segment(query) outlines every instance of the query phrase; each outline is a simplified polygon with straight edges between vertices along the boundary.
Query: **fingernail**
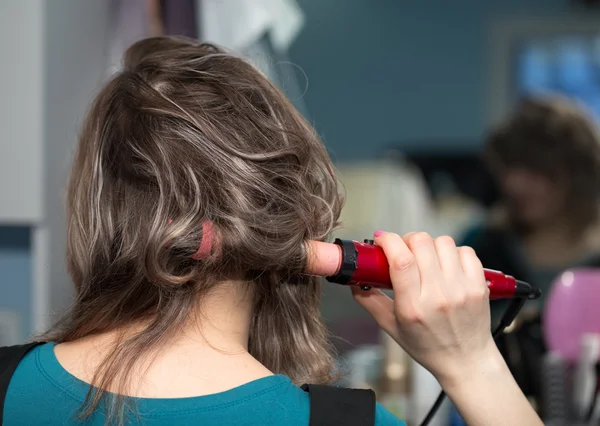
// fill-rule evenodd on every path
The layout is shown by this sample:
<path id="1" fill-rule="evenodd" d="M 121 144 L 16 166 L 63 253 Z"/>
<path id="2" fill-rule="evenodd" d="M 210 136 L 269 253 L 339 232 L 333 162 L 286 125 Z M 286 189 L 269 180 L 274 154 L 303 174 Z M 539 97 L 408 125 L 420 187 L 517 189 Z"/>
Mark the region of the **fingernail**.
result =
<path id="1" fill-rule="evenodd" d="M 374 234 L 375 237 L 378 237 L 384 234 L 386 232 L 384 231 L 376 231 Z"/>

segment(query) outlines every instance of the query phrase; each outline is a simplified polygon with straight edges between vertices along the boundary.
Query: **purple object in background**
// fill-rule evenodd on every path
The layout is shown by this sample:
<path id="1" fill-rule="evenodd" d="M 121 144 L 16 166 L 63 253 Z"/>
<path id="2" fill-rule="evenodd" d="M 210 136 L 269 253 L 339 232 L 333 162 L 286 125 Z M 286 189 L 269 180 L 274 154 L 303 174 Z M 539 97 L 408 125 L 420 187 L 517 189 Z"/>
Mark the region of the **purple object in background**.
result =
<path id="1" fill-rule="evenodd" d="M 569 361 L 575 362 L 579 354 L 581 336 L 586 333 L 600 333 L 600 269 L 589 269 L 573 269 L 564 272 L 555 280 L 550 290 L 544 310 L 543 317 L 543 328 L 546 342 L 549 350 L 557 352 Z"/>
<path id="2" fill-rule="evenodd" d="M 197 14 L 196 7 L 198 0 L 161 0 L 160 3 L 165 35 L 184 36 L 196 39 L 200 37 L 197 22 Z"/>

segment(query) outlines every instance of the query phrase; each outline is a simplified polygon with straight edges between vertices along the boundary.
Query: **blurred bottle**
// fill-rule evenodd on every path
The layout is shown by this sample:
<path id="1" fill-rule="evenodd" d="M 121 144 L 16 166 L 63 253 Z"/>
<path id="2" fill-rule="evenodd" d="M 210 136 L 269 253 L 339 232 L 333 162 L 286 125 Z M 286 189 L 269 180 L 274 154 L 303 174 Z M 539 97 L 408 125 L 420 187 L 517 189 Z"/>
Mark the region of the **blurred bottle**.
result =
<path id="1" fill-rule="evenodd" d="M 379 384 L 378 400 L 383 406 L 400 419 L 410 420 L 411 387 L 412 383 L 411 365 L 410 358 L 406 352 L 391 338 L 386 334 L 382 332 L 383 362 L 381 365 L 381 372 Z"/>
<path id="2" fill-rule="evenodd" d="M 597 383 L 596 368 L 600 355 L 600 335 L 596 334 L 583 334 L 580 340 L 580 351 L 574 375 L 573 390 L 573 408 L 578 419 L 584 419 L 593 402 Z"/>
<path id="3" fill-rule="evenodd" d="M 411 424 L 418 425 L 426 417 L 439 395 L 441 388 L 436 378 L 427 370 L 415 361 L 411 359 L 411 393 L 410 416 Z M 448 418 L 450 414 L 450 402 L 446 399 L 439 408 L 429 424 L 429 426 L 448 426 Z"/>
<path id="4" fill-rule="evenodd" d="M 562 356 L 556 352 L 550 352 L 543 358 L 542 375 L 542 405 L 541 409 L 545 421 L 553 424 L 568 425 L 569 413 L 569 405 L 567 393 L 567 364 Z"/>
<path id="5" fill-rule="evenodd" d="M 357 389 L 372 389 L 377 393 L 378 375 L 382 360 L 382 347 L 378 345 L 363 345 L 347 353 L 346 356 L 347 367 L 349 371 L 344 383 L 347 387 Z"/>

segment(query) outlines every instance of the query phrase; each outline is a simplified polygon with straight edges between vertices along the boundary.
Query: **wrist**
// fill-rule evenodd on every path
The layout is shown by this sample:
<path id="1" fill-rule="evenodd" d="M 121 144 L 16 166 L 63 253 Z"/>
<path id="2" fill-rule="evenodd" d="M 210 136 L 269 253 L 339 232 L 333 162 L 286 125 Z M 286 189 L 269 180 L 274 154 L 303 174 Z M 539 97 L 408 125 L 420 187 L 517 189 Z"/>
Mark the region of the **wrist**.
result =
<path id="1" fill-rule="evenodd" d="M 447 372 L 436 377 L 438 381 L 444 390 L 449 393 L 464 387 L 471 388 L 475 387 L 479 384 L 489 384 L 494 380 L 499 380 L 505 375 L 512 376 L 507 366 L 494 341 L 491 340 L 484 350 L 472 357 L 469 357 L 461 361 L 459 366 L 452 369 Z"/>
<path id="2" fill-rule="evenodd" d="M 444 390 L 456 407 L 467 424 L 474 425 L 499 425 L 514 424 L 543 426 L 541 421 L 519 388 L 494 342 L 492 342 L 493 346 L 478 354 L 477 359 L 471 358 L 462 363 L 463 367 L 456 370 L 456 374 L 451 374 L 437 378 Z"/>

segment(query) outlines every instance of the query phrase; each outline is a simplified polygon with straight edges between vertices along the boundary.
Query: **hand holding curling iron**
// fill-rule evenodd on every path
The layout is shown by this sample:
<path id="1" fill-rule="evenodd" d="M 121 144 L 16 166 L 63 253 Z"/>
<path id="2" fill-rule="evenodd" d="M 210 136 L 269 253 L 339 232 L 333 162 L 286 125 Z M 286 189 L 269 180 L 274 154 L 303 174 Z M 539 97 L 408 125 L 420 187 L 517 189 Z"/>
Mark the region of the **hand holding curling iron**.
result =
<path id="1" fill-rule="evenodd" d="M 373 243 L 384 253 L 384 262 L 371 270 L 379 270 L 385 264 L 394 295 L 393 299 L 375 287 L 366 292 L 359 287 L 373 281 L 382 282 L 386 274 L 381 275 L 376 281 L 366 279 L 351 281 L 354 297 L 374 318 L 380 326 L 416 360 L 435 376 L 461 413 L 467 424 L 491 426 L 508 424 L 534 426 L 543 424 L 519 389 L 493 341 L 490 326 L 490 289 L 494 286 L 489 277 L 505 277 L 509 282 L 512 278 L 496 272 L 487 274 L 473 249 L 469 247 L 457 247 L 451 237 L 441 237 L 434 240 L 427 233 L 410 233 L 401 238 L 398 234 L 377 232 Z M 512 295 L 506 293 L 503 297 L 537 297 L 539 293 L 526 284 L 513 280 L 518 285 Z M 342 261 L 337 268 L 345 276 L 353 276 L 343 262 L 343 249 L 342 245 Z M 360 247 L 354 260 L 360 271 Z M 369 242 L 365 246 L 368 251 L 375 246 Z M 335 254 L 331 250 L 330 257 L 335 260 Z"/>

